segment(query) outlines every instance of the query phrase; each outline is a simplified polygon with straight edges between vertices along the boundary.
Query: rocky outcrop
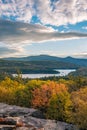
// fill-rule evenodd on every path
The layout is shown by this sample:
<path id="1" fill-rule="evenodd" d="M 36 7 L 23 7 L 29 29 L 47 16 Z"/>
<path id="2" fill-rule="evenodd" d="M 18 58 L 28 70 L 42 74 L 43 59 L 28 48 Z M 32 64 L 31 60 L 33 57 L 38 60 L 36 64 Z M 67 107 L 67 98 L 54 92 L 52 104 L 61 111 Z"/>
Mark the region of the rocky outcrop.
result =
<path id="1" fill-rule="evenodd" d="M 36 114 L 34 114 L 35 112 L 38 113 L 36 109 L 22 108 L 24 107 L 13 106 L 1 103 L 0 104 L 0 130 L 77 130 L 76 126 L 72 125 L 73 124 L 69 124 L 62 122 L 58 122 L 60 121 L 56 122 L 55 120 L 49 120 L 33 117 L 31 116 Z M 40 118 L 40 114 L 42 118 L 43 117 L 40 113 L 39 116 Z M 38 117 L 37 113 L 36 116 Z"/>

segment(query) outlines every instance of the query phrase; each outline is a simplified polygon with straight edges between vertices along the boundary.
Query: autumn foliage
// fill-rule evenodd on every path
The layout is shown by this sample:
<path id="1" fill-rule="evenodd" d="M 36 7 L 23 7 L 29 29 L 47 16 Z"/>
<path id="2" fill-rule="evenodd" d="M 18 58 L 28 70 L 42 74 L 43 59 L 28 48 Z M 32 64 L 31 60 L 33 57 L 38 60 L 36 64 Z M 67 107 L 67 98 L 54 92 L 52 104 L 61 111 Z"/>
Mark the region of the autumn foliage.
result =
<path id="1" fill-rule="evenodd" d="M 37 88 L 32 92 L 33 94 L 33 98 L 32 103 L 33 101 L 33 106 L 37 108 L 37 107 L 42 108 L 40 107 L 44 108 L 42 107 L 46 108 L 49 104 L 50 99 L 54 96 L 60 93 L 66 92 L 67 90 L 67 89 L 64 84 L 58 84 L 55 82 L 50 82 L 48 83 L 43 85 L 39 88 Z"/>
<path id="2" fill-rule="evenodd" d="M 77 125 L 81 128 L 85 128 L 87 130 L 87 86 L 86 88 L 82 88 L 79 90 L 75 92 L 73 92 L 71 96 L 72 96 L 73 108 L 74 108 L 73 115 L 73 120 L 74 124 L 79 124 Z"/>
<path id="3" fill-rule="evenodd" d="M 47 81 L 39 80 L 27 80 L 27 81 L 17 78 L 19 79 L 13 79 L 6 77 L 5 79 L 0 81 L 0 102 L 4 102 L 4 103 L 22 106 L 27 107 L 31 107 L 39 109 L 44 114 L 45 118 L 52 119 L 54 119 L 67 122 L 76 124 L 79 127 L 84 130 L 87 130 L 87 84 L 86 86 L 87 80 L 85 79 L 80 79 L 82 78 L 72 80 L 72 78 L 67 80 L 63 79 L 59 79 L 58 81 L 54 81 L 46 80 Z"/>

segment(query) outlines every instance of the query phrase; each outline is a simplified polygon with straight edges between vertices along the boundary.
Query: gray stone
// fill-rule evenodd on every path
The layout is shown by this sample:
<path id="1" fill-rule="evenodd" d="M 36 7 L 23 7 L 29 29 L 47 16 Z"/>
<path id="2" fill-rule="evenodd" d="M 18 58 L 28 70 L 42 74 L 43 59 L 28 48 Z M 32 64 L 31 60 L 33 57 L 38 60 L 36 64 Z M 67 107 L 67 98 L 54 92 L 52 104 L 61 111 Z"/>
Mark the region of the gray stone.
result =
<path id="1" fill-rule="evenodd" d="M 78 130 L 77 127 L 71 124 L 70 124 L 63 122 L 58 122 L 60 121 L 56 122 L 55 120 L 50 120 L 42 119 L 41 120 L 40 115 L 42 113 L 38 114 L 37 110 L 34 109 L 15 106 L 8 105 L 6 104 L 0 103 L 0 118 L 7 119 L 8 122 L 6 124 L 2 124 L 5 126 L 0 127 L 0 130 Z M 31 116 L 33 115 L 38 116 L 38 118 L 34 117 Z M 10 126 L 13 125 L 15 126 Z M 8 124 L 8 128 L 7 126 Z"/>
<path id="2" fill-rule="evenodd" d="M 16 130 L 16 127 L 12 125 L 0 125 L 0 130 Z"/>

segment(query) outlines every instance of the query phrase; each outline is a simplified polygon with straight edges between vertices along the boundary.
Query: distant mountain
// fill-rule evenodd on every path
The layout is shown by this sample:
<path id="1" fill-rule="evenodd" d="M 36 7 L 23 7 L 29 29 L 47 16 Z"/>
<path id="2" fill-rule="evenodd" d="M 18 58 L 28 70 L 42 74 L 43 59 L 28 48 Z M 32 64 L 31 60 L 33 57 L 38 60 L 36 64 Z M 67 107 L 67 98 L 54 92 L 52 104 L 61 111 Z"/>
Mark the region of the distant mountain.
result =
<path id="1" fill-rule="evenodd" d="M 74 64 L 82 66 L 87 66 L 87 59 L 82 59 L 69 57 L 65 57 L 67 58 L 64 58 L 60 61 L 64 60 L 62 61 L 72 63 Z"/>
<path id="2" fill-rule="evenodd" d="M 59 58 L 54 56 L 44 55 L 39 55 L 37 56 L 32 56 L 24 57 L 16 58 L 14 57 L 4 58 L 4 60 L 9 60 L 22 61 L 58 61 Z"/>
<path id="3" fill-rule="evenodd" d="M 56 61 L 65 62 L 68 63 L 66 62 L 71 63 L 81 66 L 87 66 L 87 59 L 83 59 L 73 58 L 69 56 L 70 57 L 62 58 L 53 56 L 45 55 L 37 55 L 39 56 L 35 56 L 23 57 L 17 58 L 13 57 L 9 58 L 4 58 L 4 60 L 17 61 Z"/>

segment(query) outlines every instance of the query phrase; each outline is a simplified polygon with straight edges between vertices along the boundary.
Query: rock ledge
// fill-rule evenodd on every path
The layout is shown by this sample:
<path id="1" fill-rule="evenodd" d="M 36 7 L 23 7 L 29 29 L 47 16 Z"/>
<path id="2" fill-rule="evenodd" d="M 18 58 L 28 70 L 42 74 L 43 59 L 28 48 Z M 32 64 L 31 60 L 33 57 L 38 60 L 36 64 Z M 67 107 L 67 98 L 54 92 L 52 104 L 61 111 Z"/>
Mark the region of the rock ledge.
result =
<path id="1" fill-rule="evenodd" d="M 0 104 L 0 130 L 78 130 L 75 125 L 65 123 L 63 122 L 58 122 L 60 121 L 56 122 L 55 120 L 47 120 L 33 117 L 30 115 L 34 115 L 32 114 L 38 110 L 32 109 L 15 106 L 5 104 L 1 103 Z"/>

